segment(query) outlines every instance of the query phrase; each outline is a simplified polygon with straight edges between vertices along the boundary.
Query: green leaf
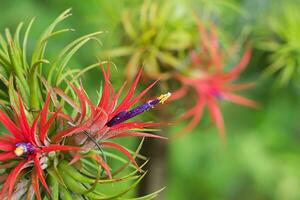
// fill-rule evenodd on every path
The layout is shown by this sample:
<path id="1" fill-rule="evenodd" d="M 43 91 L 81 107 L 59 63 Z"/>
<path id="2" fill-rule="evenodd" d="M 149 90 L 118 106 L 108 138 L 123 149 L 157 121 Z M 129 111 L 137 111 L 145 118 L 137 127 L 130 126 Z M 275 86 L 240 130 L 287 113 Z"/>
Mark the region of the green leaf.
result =
<path id="1" fill-rule="evenodd" d="M 157 55 L 160 60 L 164 63 L 176 68 L 180 67 L 182 64 L 180 60 L 175 57 L 175 56 L 170 53 L 166 52 L 157 52 Z"/>
<path id="2" fill-rule="evenodd" d="M 159 193 L 165 189 L 165 187 L 163 188 L 158 190 L 152 193 L 141 197 L 133 198 L 122 198 L 122 200 L 148 200 L 153 199 L 158 196 Z"/>
<path id="3" fill-rule="evenodd" d="M 120 47 L 115 49 L 103 51 L 98 54 L 103 58 L 110 57 L 114 57 L 127 56 L 131 54 L 134 50 L 135 49 L 129 46 L 123 46 L 125 47 Z"/>
<path id="4" fill-rule="evenodd" d="M 9 79 L 8 90 L 9 97 L 11 106 L 15 108 L 17 108 L 17 107 L 18 103 L 17 105 L 18 99 L 17 93 L 14 89 L 13 76 L 11 75 Z"/>
<path id="5" fill-rule="evenodd" d="M 27 48 L 28 38 L 30 31 L 35 19 L 33 18 L 30 22 L 25 32 L 24 38 L 23 41 L 23 56 L 22 54 L 23 60 L 23 65 L 26 70 L 29 70 L 29 66 L 27 60 Z"/>
<path id="6" fill-rule="evenodd" d="M 51 191 L 52 200 L 59 200 L 59 185 L 58 180 L 54 177 L 56 176 L 53 176 L 49 175 L 49 184 Z"/>
<path id="7" fill-rule="evenodd" d="M 144 177 L 145 176 L 147 172 L 146 172 L 142 174 L 139 179 L 138 179 L 130 186 L 121 192 L 115 195 L 108 196 L 106 197 L 100 198 L 97 200 L 107 200 L 116 199 L 124 195 L 135 188 Z"/>
<path id="8" fill-rule="evenodd" d="M 88 183 L 90 184 L 95 182 L 95 179 L 90 178 L 86 176 L 79 172 L 76 168 L 71 165 L 69 165 L 66 161 L 62 160 L 59 165 L 58 168 L 62 171 L 66 172 L 67 174 L 68 175 L 75 179 L 76 180 L 82 183 Z"/>
<path id="9" fill-rule="evenodd" d="M 137 38 L 137 34 L 133 27 L 131 23 L 130 16 L 128 11 L 125 11 L 122 15 L 122 20 L 123 26 L 125 30 L 125 31 L 132 40 L 133 38 L 133 40 Z"/>
<path id="10" fill-rule="evenodd" d="M 65 188 L 61 186 L 59 188 L 60 194 L 60 198 L 64 200 L 74 200 L 70 192 Z"/>
<path id="11" fill-rule="evenodd" d="M 66 65 L 71 58 L 81 46 L 83 46 L 85 43 L 94 38 L 94 37 L 103 33 L 103 31 L 98 31 L 81 37 L 75 40 L 66 46 L 60 53 L 56 59 L 52 64 L 50 67 L 47 81 L 52 85 L 57 85 L 57 80 L 61 78 L 60 77 Z M 55 74 L 54 75 L 55 69 L 57 73 Z"/>
<path id="12" fill-rule="evenodd" d="M 32 58 L 31 65 L 39 60 L 43 59 L 45 50 L 47 45 L 47 40 L 45 39 L 49 39 L 49 37 L 52 33 L 56 26 L 61 22 L 70 16 L 72 15 L 70 13 L 71 9 L 67 9 L 67 10 L 63 12 L 60 16 L 55 19 L 52 24 L 51 23 L 41 36 L 34 50 Z"/>

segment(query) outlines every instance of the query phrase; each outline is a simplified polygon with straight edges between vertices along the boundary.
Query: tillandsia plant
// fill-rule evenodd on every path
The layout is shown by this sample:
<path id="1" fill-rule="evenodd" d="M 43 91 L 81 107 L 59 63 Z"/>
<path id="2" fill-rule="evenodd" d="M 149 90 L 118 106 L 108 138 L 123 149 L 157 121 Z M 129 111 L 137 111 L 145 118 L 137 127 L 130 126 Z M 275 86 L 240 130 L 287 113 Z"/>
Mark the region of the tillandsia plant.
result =
<path id="1" fill-rule="evenodd" d="M 200 49 L 195 49 L 190 52 L 190 58 L 191 62 L 186 74 L 182 73 L 177 75 L 178 80 L 180 80 L 182 84 L 181 88 L 173 94 L 173 99 L 181 98 L 190 91 L 196 96 L 196 102 L 194 106 L 186 111 L 181 117 L 181 119 L 185 119 L 192 118 L 188 124 L 179 134 L 183 134 L 187 133 L 197 126 L 203 115 L 204 108 L 207 107 L 212 120 L 217 126 L 219 132 L 222 138 L 224 138 L 225 130 L 223 119 L 219 105 L 219 101 L 226 100 L 242 105 L 252 107 L 256 107 L 256 103 L 253 101 L 235 94 L 234 91 L 243 90 L 253 86 L 253 83 L 249 83 L 237 84 L 233 82 L 239 77 L 240 73 L 244 70 L 248 63 L 250 58 L 250 49 L 247 47 L 241 58 L 228 72 L 226 68 L 230 60 L 233 50 L 237 48 L 237 44 L 234 44 L 230 49 L 223 49 L 218 39 L 216 28 L 212 23 L 207 29 L 199 18 L 197 18 L 197 22 L 200 39 Z"/>
<path id="2" fill-rule="evenodd" d="M 278 82 L 280 86 L 286 86 L 291 80 L 295 80 L 299 77 L 300 55 L 300 40 L 299 36 L 300 32 L 300 29 L 297 22 L 300 20 L 300 16 L 299 11 L 300 6 L 299 2 L 293 1 L 286 1 L 284 2 L 280 2 L 275 6 L 270 14 L 266 19 L 267 24 L 262 24 L 264 25 L 263 29 L 262 29 L 264 33 L 258 44 L 258 47 L 263 50 L 268 51 L 270 54 L 269 59 L 270 65 L 265 71 L 264 75 L 279 74 Z M 265 30 L 267 26 L 268 30 Z"/>
<path id="3" fill-rule="evenodd" d="M 148 78 L 155 79 L 159 76 L 163 79 L 169 78 L 170 74 L 169 72 L 175 68 L 179 68 L 183 65 L 179 57 L 191 44 L 191 37 L 188 25 L 188 18 L 185 13 L 180 13 L 176 8 L 176 4 L 171 1 L 166 1 L 162 3 L 146 0 L 143 4 L 140 10 L 140 13 L 137 17 L 134 12 L 125 11 L 122 15 L 122 22 L 125 33 L 124 46 L 114 49 L 101 52 L 101 57 L 112 57 L 125 56 L 129 57 L 125 70 L 128 78 L 131 79 L 133 78 L 132 74 L 135 74 L 138 70 L 137 66 L 144 65 L 145 70 L 145 74 Z"/>
<path id="4" fill-rule="evenodd" d="M 135 188 L 146 173 L 141 169 L 147 161 L 139 152 L 141 144 L 134 153 L 117 142 L 110 141 L 116 138 L 127 137 L 143 137 L 164 138 L 157 135 L 151 134 L 146 128 L 161 125 L 153 122 L 127 121 L 162 102 L 170 97 L 170 92 L 148 101 L 140 106 L 133 107 L 154 85 L 156 81 L 139 94 L 134 96 L 135 91 L 143 70 L 140 70 L 132 86 L 122 101 L 117 104 L 124 86 L 116 93 L 110 82 L 110 69 L 105 70 L 103 63 L 95 63 L 82 70 L 74 70 L 68 69 L 67 64 L 76 51 L 90 40 L 99 40 L 94 37 L 102 33 L 100 32 L 92 33 L 75 40 L 64 48 L 54 61 L 50 62 L 46 58 L 46 48 L 49 38 L 72 29 L 55 30 L 56 25 L 71 15 L 69 9 L 63 13 L 44 31 L 33 50 L 30 63 L 28 60 L 27 45 L 30 29 L 33 23 L 33 19 L 25 31 L 22 46 L 20 42 L 22 23 L 18 27 L 13 37 L 8 29 L 5 33 L 6 39 L 0 36 L 0 74 L 2 85 L 0 92 L 1 96 L 0 122 L 5 126 L 6 130 L 0 137 L 0 173 L 1 199 L 57 199 L 122 199 L 125 194 Z M 96 105 L 92 103 L 78 79 L 84 72 L 97 66 L 101 66 L 104 77 L 104 84 L 100 100 Z M 122 190 L 111 193 L 107 192 L 107 188 L 111 185 L 126 183 L 130 185 Z M 129 158 L 125 159 L 118 154 L 107 151 L 107 148 L 115 149 Z M 155 197 L 158 191 L 138 199 L 151 199 Z M 136 156 L 146 160 L 140 167 L 135 160 Z M 115 165 L 109 165 L 112 161 Z"/>

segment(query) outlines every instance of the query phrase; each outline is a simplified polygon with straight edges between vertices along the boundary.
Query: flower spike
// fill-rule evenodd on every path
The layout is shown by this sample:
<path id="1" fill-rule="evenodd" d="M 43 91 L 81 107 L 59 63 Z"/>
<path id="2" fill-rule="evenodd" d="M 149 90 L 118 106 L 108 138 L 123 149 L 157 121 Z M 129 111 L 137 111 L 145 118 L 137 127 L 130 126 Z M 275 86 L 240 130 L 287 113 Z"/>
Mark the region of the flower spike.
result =
<path id="1" fill-rule="evenodd" d="M 136 107 L 129 111 L 123 111 L 118 114 L 110 120 L 107 124 L 108 127 L 110 127 L 121 123 L 138 115 L 152 108 L 156 105 L 160 103 L 163 104 L 171 95 L 171 93 L 169 91 L 168 93 L 160 95 L 158 98 L 151 100 L 150 100 L 145 103 L 141 105 Z"/>
<path id="2" fill-rule="evenodd" d="M 23 156 L 27 156 L 33 153 L 34 153 L 35 149 L 36 149 L 33 145 L 33 144 L 29 142 L 25 143 L 27 142 L 19 142 L 21 143 L 17 143 L 14 152 L 17 157 Z"/>

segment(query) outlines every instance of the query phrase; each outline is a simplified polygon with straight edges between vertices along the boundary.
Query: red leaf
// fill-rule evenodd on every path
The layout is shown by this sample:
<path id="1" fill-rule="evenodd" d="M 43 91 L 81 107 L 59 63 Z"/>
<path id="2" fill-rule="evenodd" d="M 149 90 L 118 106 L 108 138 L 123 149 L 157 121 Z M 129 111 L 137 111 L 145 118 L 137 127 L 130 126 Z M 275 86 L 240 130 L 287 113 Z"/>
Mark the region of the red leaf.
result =
<path id="1" fill-rule="evenodd" d="M 244 52 L 243 56 L 238 64 L 229 72 L 225 74 L 220 76 L 221 79 L 226 80 L 232 80 L 236 79 L 239 75 L 245 68 L 247 65 L 249 61 L 251 56 L 251 52 L 249 48 Z"/>
<path id="2" fill-rule="evenodd" d="M 9 189 L 8 194 L 8 199 L 11 199 L 11 197 L 17 177 L 19 175 L 20 171 L 26 167 L 26 163 L 27 165 L 28 163 L 29 162 L 24 160 L 22 161 L 11 171 L 9 176 L 7 180 L 4 185 L 3 189 L 4 189 L 7 190 L 6 184 L 7 185 L 9 186 L 8 190 Z M 6 189 L 5 188 L 6 186 Z"/>
<path id="3" fill-rule="evenodd" d="M 143 123 L 133 122 L 127 122 L 119 124 L 118 124 L 110 128 L 111 131 L 126 130 L 126 129 L 141 128 L 157 126 L 160 126 L 161 124 L 162 123 L 147 122 Z"/>
<path id="4" fill-rule="evenodd" d="M 54 121 L 57 117 L 61 110 L 61 108 L 58 110 L 51 116 L 42 129 L 42 133 L 39 134 L 43 135 L 41 137 L 43 138 L 41 138 L 43 143 L 45 144 L 45 143 L 47 136 L 48 131 L 50 127 Z"/>
<path id="5" fill-rule="evenodd" d="M 35 155 L 34 158 L 34 164 L 37 175 L 41 182 L 44 187 L 49 194 L 51 194 L 50 190 L 44 178 L 43 171 L 39 160 L 38 155 Z"/>
<path id="6" fill-rule="evenodd" d="M 135 80 L 127 94 L 120 104 L 113 112 L 114 113 L 111 113 L 110 119 L 120 112 L 120 111 L 124 110 L 124 107 L 128 107 L 128 103 L 132 97 L 134 93 L 138 83 L 142 74 L 142 68 L 141 68 L 138 73 Z"/>
<path id="7" fill-rule="evenodd" d="M 130 106 L 134 104 L 138 101 L 152 88 L 159 80 L 157 80 L 154 82 L 145 89 L 138 95 L 132 100 L 128 103 L 128 107 L 124 108 L 126 109 L 130 107 Z"/>
<path id="8" fill-rule="evenodd" d="M 161 136 L 153 134 L 146 133 L 140 132 L 124 132 L 119 134 L 112 136 L 114 137 L 110 137 L 110 139 L 116 138 L 127 137 L 131 136 L 136 137 L 148 137 L 162 139 L 168 139 L 168 138 Z"/>
<path id="9" fill-rule="evenodd" d="M 35 192 L 35 193 L 37 200 L 41 200 L 42 199 L 40 194 L 39 187 L 39 183 L 37 174 L 35 170 L 33 170 L 32 173 L 32 185 Z"/>
<path id="10" fill-rule="evenodd" d="M 208 102 L 208 108 L 213 121 L 215 122 L 218 128 L 221 139 L 225 139 L 225 130 L 224 123 L 223 119 L 222 114 L 217 104 L 213 98 L 209 98 L 207 104 Z"/>
<path id="11" fill-rule="evenodd" d="M 71 105 L 73 109 L 77 111 L 78 112 L 80 112 L 80 109 L 76 103 L 68 96 L 64 93 L 64 91 L 59 88 L 53 88 L 53 89 L 57 95 L 58 94 L 63 99 Z M 68 116 L 64 116 L 64 115 L 61 117 L 70 117 Z"/>
<path id="12" fill-rule="evenodd" d="M 103 167 L 107 174 L 110 179 L 112 179 L 112 175 L 109 167 L 105 161 L 103 160 L 101 156 L 96 154 L 92 154 L 91 157 L 93 158 Z"/>
<path id="13" fill-rule="evenodd" d="M 187 112 L 183 114 L 182 118 L 186 118 L 190 116 L 192 116 L 192 118 L 190 122 L 180 131 L 177 133 L 176 134 L 174 137 L 175 138 L 179 136 L 181 136 L 188 133 L 194 128 L 195 128 L 200 121 L 202 116 L 205 104 L 205 99 L 203 98 L 202 97 L 195 107 L 191 109 Z"/>
<path id="14" fill-rule="evenodd" d="M 43 152 L 60 151 L 61 150 L 80 150 L 80 147 L 71 146 L 59 145 L 50 145 L 48 146 L 42 147 L 41 150 Z"/>
<path id="15" fill-rule="evenodd" d="M 39 137 L 41 142 L 44 142 L 45 140 L 46 135 L 46 131 L 44 129 L 46 123 L 48 112 L 50 100 L 51 97 L 50 92 L 48 94 L 45 102 L 41 112 L 40 123 L 40 132 Z"/>
<path id="16" fill-rule="evenodd" d="M 71 165 L 77 162 L 81 159 L 81 154 L 80 153 L 76 153 L 73 157 L 73 158 L 69 163 L 69 165 Z"/>
<path id="17" fill-rule="evenodd" d="M 16 126 L 14 122 L 12 122 L 8 116 L 1 110 L 0 111 L 0 120 L 3 124 L 8 130 L 8 131 L 12 134 L 19 140 L 23 140 L 25 139 L 21 132 L 21 130 Z"/>
<path id="18" fill-rule="evenodd" d="M 107 113 L 111 113 L 117 104 L 117 101 L 121 94 L 126 84 L 127 83 L 124 83 L 119 90 L 117 94 L 113 95 L 112 99 L 108 107 L 107 112 Z"/>
<path id="19" fill-rule="evenodd" d="M 91 118 L 93 126 L 96 126 L 98 130 L 99 129 L 100 129 L 105 126 L 108 120 L 108 116 L 106 112 L 102 109 L 101 108 L 97 108 L 96 111 L 97 111 L 95 115 L 96 116 L 94 116 Z"/>
<path id="20" fill-rule="evenodd" d="M 61 112 L 59 112 L 58 115 L 60 117 L 71 122 L 74 120 L 71 118 L 72 117 L 67 114 L 65 114 Z M 78 112 L 80 112 L 79 109 Z"/>
<path id="21" fill-rule="evenodd" d="M 103 108 L 105 109 L 108 105 L 108 104 L 110 98 L 110 94 L 111 86 L 109 79 L 110 79 L 110 67 L 108 67 L 107 72 L 104 70 L 104 67 L 102 67 L 102 70 L 104 78 L 104 88 L 102 94 L 101 99 L 97 107 Z"/>
<path id="22" fill-rule="evenodd" d="M 4 142 L 4 144 L 1 140 L 0 143 L 0 150 L 7 151 L 13 151 L 15 149 L 15 145 Z"/>
<path id="23" fill-rule="evenodd" d="M 95 106 L 94 105 L 88 97 L 82 85 L 81 86 L 81 90 L 84 100 L 89 106 L 91 112 L 91 116 L 92 115 L 96 114 L 94 113 L 95 111 Z"/>
<path id="24" fill-rule="evenodd" d="M 86 104 L 85 97 L 82 91 L 75 87 L 73 84 L 69 83 L 69 84 L 75 92 L 78 97 L 78 98 L 80 102 L 80 118 L 79 120 L 81 123 L 84 119 L 86 115 Z"/>
<path id="25" fill-rule="evenodd" d="M 256 83 L 250 82 L 250 83 L 234 84 L 223 85 L 222 88 L 222 89 L 232 91 L 242 90 L 252 88 L 256 85 Z"/>
<path id="26" fill-rule="evenodd" d="M 168 102 L 173 101 L 174 101 L 181 98 L 185 95 L 186 95 L 187 91 L 187 87 L 185 86 L 182 87 L 174 92 L 172 92 L 172 96 L 168 99 L 170 101 Z"/>
<path id="27" fill-rule="evenodd" d="M 31 139 L 30 134 L 30 130 L 29 126 L 25 112 L 25 107 L 24 109 L 23 103 L 21 99 L 20 95 L 18 95 L 20 110 L 20 115 L 18 116 L 22 132 L 26 139 L 30 141 Z"/>
<path id="28" fill-rule="evenodd" d="M 210 41 L 210 53 L 212 58 L 211 58 L 213 63 L 217 70 L 217 72 L 220 72 L 222 70 L 222 66 L 221 59 L 222 59 L 218 48 L 218 39 L 216 33 L 216 29 L 214 25 L 212 23 L 210 26 L 211 30 Z"/>
<path id="29" fill-rule="evenodd" d="M 36 133 L 37 124 L 41 113 L 40 111 L 35 118 L 31 126 L 30 133 L 32 142 L 33 141 L 34 141 L 33 143 L 39 146 L 43 145 L 41 143 L 41 142 L 37 136 Z"/>
<path id="30" fill-rule="evenodd" d="M 55 142 L 53 143 L 58 143 L 62 138 L 73 135 L 73 134 L 81 132 L 87 129 L 88 127 L 84 124 L 81 125 L 69 128 L 58 133 L 54 136 L 53 135 L 52 140 Z"/>
<path id="31" fill-rule="evenodd" d="M 0 153 L 0 161 L 3 161 L 9 159 L 17 157 L 16 156 L 14 152 L 13 151 L 9 151 L 11 152 Z"/>
<path id="32" fill-rule="evenodd" d="M 223 97 L 227 100 L 235 103 L 238 104 L 250 107 L 255 107 L 253 108 L 257 107 L 257 103 L 254 101 L 243 97 L 238 95 L 236 95 L 232 93 L 223 93 Z"/>
<path id="33" fill-rule="evenodd" d="M 13 144 L 17 142 L 14 137 L 5 133 L 2 133 L 2 135 L 0 135 L 0 142 Z"/>

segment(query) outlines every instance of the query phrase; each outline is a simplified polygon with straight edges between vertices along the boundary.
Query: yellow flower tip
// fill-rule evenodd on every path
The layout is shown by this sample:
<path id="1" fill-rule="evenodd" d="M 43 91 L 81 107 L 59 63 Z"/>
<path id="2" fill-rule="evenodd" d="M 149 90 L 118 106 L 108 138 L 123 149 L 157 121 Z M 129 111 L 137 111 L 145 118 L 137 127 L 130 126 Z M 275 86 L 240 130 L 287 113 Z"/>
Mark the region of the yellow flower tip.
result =
<path id="1" fill-rule="evenodd" d="M 16 149 L 14 151 L 15 155 L 18 156 L 22 156 L 25 152 L 26 149 L 22 146 L 20 146 L 16 147 Z"/>
<path id="2" fill-rule="evenodd" d="M 160 103 L 163 104 L 171 95 L 171 94 L 169 91 L 168 93 L 160 95 L 158 98 Z"/>

